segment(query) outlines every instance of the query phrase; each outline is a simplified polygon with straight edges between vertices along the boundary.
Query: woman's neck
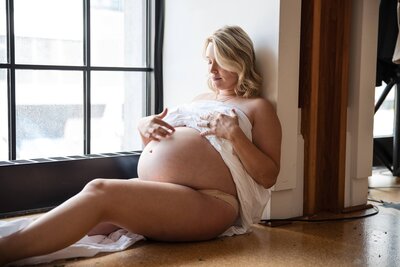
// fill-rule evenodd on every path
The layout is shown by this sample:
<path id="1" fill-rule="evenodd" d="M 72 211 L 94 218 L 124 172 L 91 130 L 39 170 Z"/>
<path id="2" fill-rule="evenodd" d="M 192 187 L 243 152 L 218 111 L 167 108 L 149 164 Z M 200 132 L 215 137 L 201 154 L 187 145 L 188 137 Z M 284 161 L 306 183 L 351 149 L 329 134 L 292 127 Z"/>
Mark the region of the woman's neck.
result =
<path id="1" fill-rule="evenodd" d="M 236 96 L 236 93 L 234 89 L 227 89 L 225 90 L 218 90 L 217 95 L 224 96 Z"/>
<path id="2" fill-rule="evenodd" d="M 215 100 L 222 102 L 228 101 L 237 97 L 236 93 L 226 93 L 228 92 L 220 93 L 222 92 L 215 94 Z"/>

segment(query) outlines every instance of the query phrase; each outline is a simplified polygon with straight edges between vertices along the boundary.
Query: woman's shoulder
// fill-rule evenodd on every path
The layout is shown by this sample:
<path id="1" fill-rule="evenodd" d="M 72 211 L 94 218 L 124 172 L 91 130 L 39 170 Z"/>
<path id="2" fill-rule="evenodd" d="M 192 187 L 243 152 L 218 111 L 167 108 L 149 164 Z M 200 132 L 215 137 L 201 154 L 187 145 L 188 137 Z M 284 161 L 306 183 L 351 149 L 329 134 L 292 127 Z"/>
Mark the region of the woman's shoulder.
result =
<path id="1" fill-rule="evenodd" d="M 204 92 L 206 93 L 202 93 L 193 98 L 192 101 L 204 100 L 208 100 L 213 99 L 215 98 L 215 94 L 211 92 Z"/>
<path id="2" fill-rule="evenodd" d="M 264 98 L 260 97 L 255 97 L 251 98 L 244 98 L 241 104 L 251 113 L 254 115 L 257 113 L 275 112 L 275 108 L 272 103 L 268 100 Z"/>
<path id="3" fill-rule="evenodd" d="M 270 124 L 272 120 L 273 121 L 277 121 L 279 120 L 277 114 L 275 106 L 268 100 L 264 98 L 260 97 L 256 97 L 254 98 L 248 98 L 243 104 L 243 108 L 255 124 Z"/>
<path id="4" fill-rule="evenodd" d="M 269 100 L 262 97 L 252 97 L 247 99 L 251 105 L 262 107 L 272 107 L 272 103 Z"/>

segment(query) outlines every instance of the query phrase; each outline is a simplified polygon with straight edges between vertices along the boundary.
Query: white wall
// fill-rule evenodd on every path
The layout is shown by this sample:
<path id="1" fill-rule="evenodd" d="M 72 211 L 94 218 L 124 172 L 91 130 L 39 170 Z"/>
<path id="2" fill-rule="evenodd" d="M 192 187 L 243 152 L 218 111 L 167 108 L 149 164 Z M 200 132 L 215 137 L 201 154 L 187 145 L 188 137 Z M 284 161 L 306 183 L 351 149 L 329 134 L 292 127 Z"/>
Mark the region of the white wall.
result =
<path id="1" fill-rule="evenodd" d="M 269 68 L 266 71 L 267 87 L 276 87 L 276 80 L 277 64 L 276 59 L 278 52 L 279 10 L 279 0 L 271 0 L 267 1 L 259 0 L 216 0 L 166 0 L 164 51 L 164 81 L 165 95 L 164 102 L 166 106 L 178 104 L 192 99 L 196 94 L 209 90 L 206 83 L 207 77 L 207 65 L 202 55 L 205 38 L 217 29 L 225 25 L 240 25 L 253 39 L 258 55 L 262 56 Z"/>
<path id="2" fill-rule="evenodd" d="M 205 38 L 217 29 L 225 25 L 239 25 L 249 34 L 255 45 L 258 62 L 262 70 L 265 82 L 262 94 L 274 103 L 283 128 L 283 138 L 281 164 L 281 172 L 274 190 L 270 204 L 269 211 L 265 213 L 265 217 L 292 217 L 302 215 L 303 191 L 302 175 L 303 147 L 302 139 L 299 133 L 298 104 L 298 91 L 301 0 L 200 0 L 167 0 L 165 18 L 164 61 L 164 105 L 167 107 L 190 101 L 196 94 L 209 90 L 206 85 L 207 75 L 207 67 L 202 55 Z"/>

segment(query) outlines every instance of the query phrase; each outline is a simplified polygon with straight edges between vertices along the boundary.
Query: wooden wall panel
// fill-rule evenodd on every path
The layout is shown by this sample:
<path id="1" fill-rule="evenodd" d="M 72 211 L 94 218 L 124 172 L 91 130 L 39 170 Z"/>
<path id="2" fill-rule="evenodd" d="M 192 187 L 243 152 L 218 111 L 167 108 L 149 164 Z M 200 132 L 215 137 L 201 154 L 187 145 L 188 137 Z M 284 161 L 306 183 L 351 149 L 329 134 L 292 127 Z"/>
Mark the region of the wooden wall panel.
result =
<path id="1" fill-rule="evenodd" d="M 350 29 L 350 0 L 302 0 L 302 13 L 300 63 L 301 68 L 299 81 L 300 87 L 299 98 L 299 105 L 302 109 L 302 124 L 301 129 L 305 141 L 304 214 L 314 214 L 320 211 L 341 211 L 344 206 L 344 193 L 347 107 L 348 83 L 348 68 Z"/>

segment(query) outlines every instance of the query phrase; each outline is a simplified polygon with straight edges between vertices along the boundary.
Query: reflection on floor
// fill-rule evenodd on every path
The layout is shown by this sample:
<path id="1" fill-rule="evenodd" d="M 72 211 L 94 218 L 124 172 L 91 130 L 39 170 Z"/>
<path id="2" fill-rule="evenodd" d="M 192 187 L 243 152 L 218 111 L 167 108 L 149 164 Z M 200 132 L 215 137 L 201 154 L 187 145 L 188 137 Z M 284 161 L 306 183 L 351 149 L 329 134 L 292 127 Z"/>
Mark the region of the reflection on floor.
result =
<path id="1" fill-rule="evenodd" d="M 298 222 L 277 227 L 255 226 L 253 232 L 246 235 L 220 239 L 206 242 L 182 243 L 164 243 L 144 241 L 123 252 L 105 255 L 89 259 L 65 261 L 43 266 L 66 266 L 70 267 L 97 266 L 218 266 L 360 266 L 400 266 L 400 203 L 400 179 L 382 171 L 370 178 L 370 203 L 379 208 L 379 214 L 362 219 L 342 221 L 314 223 Z"/>

